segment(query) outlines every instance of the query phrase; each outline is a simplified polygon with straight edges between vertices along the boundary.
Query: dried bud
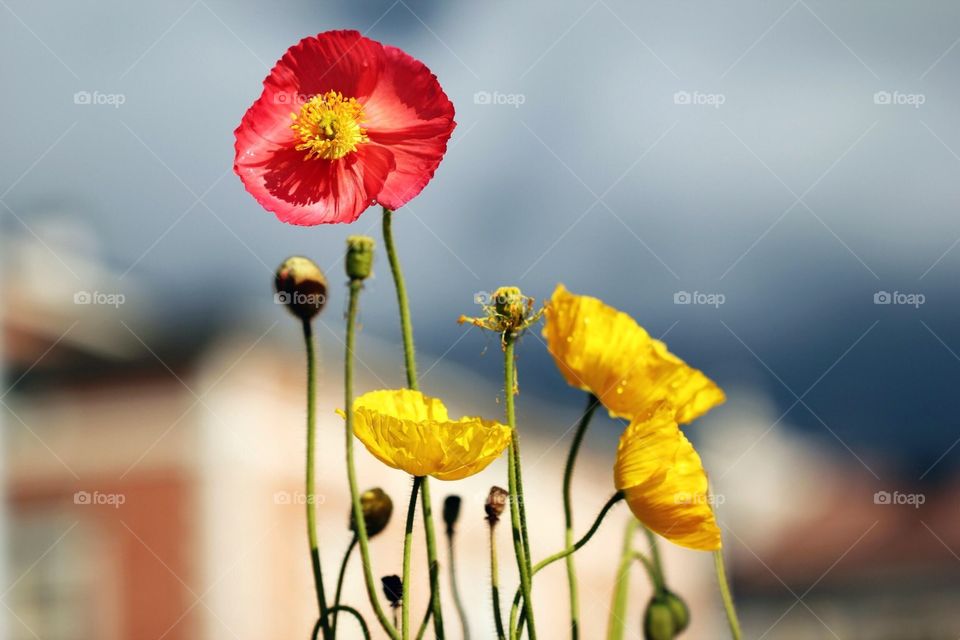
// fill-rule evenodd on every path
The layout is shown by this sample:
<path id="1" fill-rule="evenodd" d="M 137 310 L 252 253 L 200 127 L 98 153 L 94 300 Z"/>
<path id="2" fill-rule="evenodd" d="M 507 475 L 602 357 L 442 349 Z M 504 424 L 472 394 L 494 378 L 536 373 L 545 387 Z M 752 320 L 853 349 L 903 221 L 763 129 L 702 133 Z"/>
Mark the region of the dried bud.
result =
<path id="1" fill-rule="evenodd" d="M 670 591 L 666 591 L 664 595 L 665 602 L 670 609 L 673 617 L 676 631 L 678 634 L 683 631 L 689 626 L 690 618 L 690 611 L 683 599 L 677 595 Z"/>
<path id="2" fill-rule="evenodd" d="M 300 256 L 292 256 L 283 262 L 278 268 L 275 275 L 276 302 L 287 306 L 291 313 L 303 320 L 310 320 L 321 311 L 327 301 L 327 281 L 323 273 L 315 263 L 307 258 Z"/>
<path id="3" fill-rule="evenodd" d="M 645 613 L 643 626 L 645 640 L 673 640 L 678 632 L 671 608 L 662 596 L 653 596 L 649 602 Z"/>
<path id="4" fill-rule="evenodd" d="M 400 577 L 396 575 L 389 575 L 382 577 L 382 586 L 384 594 L 392 608 L 399 608 L 402 601 L 402 581 Z"/>
<path id="5" fill-rule="evenodd" d="M 486 518 L 491 525 L 495 525 L 499 521 L 500 517 L 505 509 L 510 494 L 504 489 L 497 486 L 493 486 L 490 491 L 485 506 Z"/>
<path id="6" fill-rule="evenodd" d="M 505 346 L 508 339 L 514 339 L 538 321 L 543 314 L 543 310 L 534 310 L 534 298 L 523 295 L 519 287 L 499 287 L 492 295 L 478 295 L 477 299 L 482 302 L 483 310 L 486 316 L 480 317 L 459 316 L 458 323 L 468 323 L 501 334 L 501 343 Z"/>
<path id="7" fill-rule="evenodd" d="M 346 269 L 348 276 L 351 280 L 364 280 L 371 276 L 374 251 L 374 240 L 368 236 L 349 236 L 347 240 Z"/>
<path id="8" fill-rule="evenodd" d="M 393 505 L 391 498 L 380 488 L 375 488 L 363 492 L 360 497 L 365 526 L 368 537 L 372 538 L 384 530 L 392 517 Z M 350 519 L 350 529 L 356 532 L 356 525 L 351 510 Z"/>
<path id="9" fill-rule="evenodd" d="M 460 514 L 462 499 L 456 495 L 450 495 L 445 498 L 443 508 L 443 518 L 446 525 L 446 532 L 448 536 L 453 535 L 455 526 Z"/>

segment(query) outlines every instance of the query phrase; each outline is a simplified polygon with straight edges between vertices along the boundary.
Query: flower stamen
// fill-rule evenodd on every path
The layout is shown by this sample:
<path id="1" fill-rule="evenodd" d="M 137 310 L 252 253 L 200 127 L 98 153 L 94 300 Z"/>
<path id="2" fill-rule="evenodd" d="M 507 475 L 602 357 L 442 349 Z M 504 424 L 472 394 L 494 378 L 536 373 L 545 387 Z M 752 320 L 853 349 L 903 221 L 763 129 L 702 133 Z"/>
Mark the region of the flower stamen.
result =
<path id="1" fill-rule="evenodd" d="M 300 151 L 306 151 L 306 159 L 318 158 L 329 160 L 337 160 L 355 151 L 359 145 L 369 141 L 366 134 L 366 129 L 361 126 L 364 117 L 362 105 L 354 98 L 344 98 L 339 91 L 330 91 L 314 96 L 302 105 L 299 113 L 290 113 L 293 120 L 291 127 L 299 137 L 301 141 L 295 148 Z"/>

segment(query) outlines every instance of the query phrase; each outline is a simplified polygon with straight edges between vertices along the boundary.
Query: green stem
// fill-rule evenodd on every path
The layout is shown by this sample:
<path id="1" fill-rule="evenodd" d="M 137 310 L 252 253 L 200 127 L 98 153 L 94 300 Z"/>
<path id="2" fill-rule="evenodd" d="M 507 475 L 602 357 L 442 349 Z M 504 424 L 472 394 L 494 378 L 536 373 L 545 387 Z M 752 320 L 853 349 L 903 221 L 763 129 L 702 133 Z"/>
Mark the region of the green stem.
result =
<path id="1" fill-rule="evenodd" d="M 407 384 L 408 388 L 415 390 L 419 388 L 417 374 L 415 351 L 406 286 L 395 245 L 392 230 L 392 221 L 393 211 L 383 207 L 382 228 L 385 247 L 395 286 L 399 310 Z M 421 500 L 423 513 L 431 594 L 431 606 L 435 632 L 438 639 L 444 638 L 440 593 L 436 538 L 432 513 L 432 501 L 430 493 L 429 480 L 425 477 L 421 489 Z"/>
<path id="2" fill-rule="evenodd" d="M 353 517 L 360 548 L 365 582 L 369 600 L 379 622 L 391 640 L 400 640 L 400 636 L 395 626 L 390 621 L 382 607 L 377 592 L 377 586 L 374 580 L 369 550 L 369 542 L 360 499 L 353 452 L 354 439 L 353 406 L 353 362 L 355 339 L 355 328 L 359 293 L 362 288 L 362 280 L 351 280 L 349 287 L 349 298 L 348 302 L 344 380 L 346 427 L 346 458 Z"/>
<path id="3" fill-rule="evenodd" d="M 633 557 L 642 564 L 651 581 L 651 584 L 655 592 L 661 594 L 665 591 L 665 586 L 660 575 L 659 575 L 653 562 L 646 554 L 636 551 Z"/>
<path id="4" fill-rule="evenodd" d="M 572 477 L 577 456 L 585 434 L 595 410 L 599 405 L 599 400 L 590 392 L 587 396 L 587 407 L 581 418 L 569 450 L 564 472 L 563 485 L 563 500 L 565 523 L 565 544 L 568 549 L 574 544 L 572 499 L 571 494 Z M 576 569 L 574 557 L 571 553 L 566 559 L 566 566 L 568 581 L 572 640 L 579 640 L 579 602 Z"/>
<path id="5" fill-rule="evenodd" d="M 331 627 L 331 636 L 336 639 L 336 633 L 339 611 L 337 608 L 340 604 L 341 600 L 342 590 L 344 584 L 346 569 L 353 552 L 358 542 L 358 538 L 355 533 L 346 550 L 340 566 L 335 594 L 333 607 L 331 609 L 333 616 Z"/>
<path id="6" fill-rule="evenodd" d="M 466 611 L 460 595 L 457 578 L 455 556 L 455 533 L 452 528 L 448 528 L 446 533 L 448 545 L 448 563 L 450 587 L 461 626 L 463 640 L 470 640 L 470 634 Z"/>
<path id="7" fill-rule="evenodd" d="M 732 638 L 735 640 L 741 640 L 741 629 L 737 614 L 727 579 L 722 552 L 721 550 L 716 550 L 714 554 L 715 565 L 718 582 Z"/>
<path id="8" fill-rule="evenodd" d="M 665 585 L 665 580 L 662 559 L 659 548 L 658 540 L 656 534 L 648 528 L 644 527 L 645 534 L 648 540 L 650 551 L 650 560 L 657 574 L 658 581 L 661 586 Z"/>
<path id="9" fill-rule="evenodd" d="M 410 598 L 410 567 L 412 548 L 413 526 L 416 510 L 416 503 L 419 490 L 423 480 L 423 476 L 414 476 L 413 483 L 407 513 L 403 548 L 402 589 L 401 605 L 402 609 L 402 640 L 409 640 Z"/>
<path id="10" fill-rule="evenodd" d="M 416 636 L 416 640 L 420 640 L 424 637 L 430 620 L 431 620 L 433 611 L 432 606 L 428 606 L 426 609 L 425 614 L 421 623 L 420 627 Z"/>
<path id="11" fill-rule="evenodd" d="M 626 614 L 629 592 L 629 580 L 633 557 L 633 540 L 639 523 L 635 518 L 630 517 L 626 526 L 620 559 L 618 566 L 613 597 L 613 604 L 611 608 L 608 624 L 607 640 L 622 640 L 624 636 L 624 621 Z"/>
<path id="12" fill-rule="evenodd" d="M 570 556 L 587 544 L 597 531 L 608 513 L 617 503 L 624 499 L 623 491 L 619 491 L 611 496 L 601 509 L 588 531 L 571 547 L 556 553 L 542 560 L 532 567 L 532 575 L 536 575 L 540 571 L 554 562 Z M 518 590 L 514 598 L 513 604 L 514 614 L 519 605 L 521 594 Z M 524 616 L 521 616 L 520 623 L 521 630 L 525 618 L 526 610 L 524 610 Z"/>
<path id="13" fill-rule="evenodd" d="M 529 621 L 529 640 L 536 640 L 536 632 L 533 612 L 531 560 L 526 525 L 526 518 L 520 468 L 519 435 L 516 426 L 514 399 L 515 385 L 514 352 L 515 342 L 514 336 L 506 336 L 504 348 L 504 375 L 506 418 L 511 434 L 511 443 L 509 448 L 508 475 L 512 524 L 515 552 L 520 578 L 520 588 L 525 606 L 526 616 Z"/>
<path id="14" fill-rule="evenodd" d="M 336 605 L 328 611 L 335 614 L 342 611 L 351 615 L 356 619 L 361 628 L 364 640 L 370 640 L 371 638 L 368 626 L 361 614 L 355 608 L 345 605 Z"/>
<path id="15" fill-rule="evenodd" d="M 302 323 L 307 359 L 307 431 L 306 476 L 306 512 L 309 547 L 313 574 L 320 615 L 320 627 L 325 639 L 331 638 L 322 573 L 317 528 L 315 485 L 316 413 L 316 356 L 311 321 L 305 318 Z"/>
<path id="16" fill-rule="evenodd" d="M 499 576 L 495 527 L 494 522 L 489 525 L 490 541 L 491 590 L 493 611 L 498 640 L 506 640 L 501 611 L 499 591 Z"/>

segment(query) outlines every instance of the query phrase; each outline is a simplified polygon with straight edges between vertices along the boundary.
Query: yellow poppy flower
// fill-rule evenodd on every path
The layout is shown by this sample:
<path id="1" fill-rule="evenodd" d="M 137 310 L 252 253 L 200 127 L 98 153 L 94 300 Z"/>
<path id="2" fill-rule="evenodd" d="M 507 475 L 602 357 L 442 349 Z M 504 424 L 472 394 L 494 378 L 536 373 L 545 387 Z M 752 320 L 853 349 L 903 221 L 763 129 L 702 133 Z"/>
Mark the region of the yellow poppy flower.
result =
<path id="1" fill-rule="evenodd" d="M 373 391 L 356 398 L 353 405 L 355 435 L 374 456 L 389 466 L 416 476 L 432 476 L 441 480 L 457 480 L 476 474 L 501 455 L 510 442 L 510 430 L 508 426 L 476 417 L 464 417 L 454 421 L 449 417 L 446 408 L 439 399 L 428 397 L 417 391 L 403 389 Z"/>
<path id="2" fill-rule="evenodd" d="M 668 404 L 660 403 L 648 414 L 635 418 L 621 436 L 614 471 L 616 488 L 624 492 L 631 511 L 646 527 L 678 545 L 699 550 L 713 551 L 721 548 L 721 536 L 710 502 L 707 477 L 698 454 L 682 432 L 675 418 L 676 409 Z"/>
<path id="3" fill-rule="evenodd" d="M 677 409 L 677 422 L 687 424 L 725 400 L 724 392 L 702 372 L 689 366 L 669 351 L 664 343 L 651 337 L 633 318 L 593 297 L 572 294 L 562 285 L 558 285 L 546 307 L 546 322 L 543 334 L 551 354 L 568 384 L 595 394 L 613 416 L 629 418 L 646 411 L 656 403 L 666 401 Z"/>

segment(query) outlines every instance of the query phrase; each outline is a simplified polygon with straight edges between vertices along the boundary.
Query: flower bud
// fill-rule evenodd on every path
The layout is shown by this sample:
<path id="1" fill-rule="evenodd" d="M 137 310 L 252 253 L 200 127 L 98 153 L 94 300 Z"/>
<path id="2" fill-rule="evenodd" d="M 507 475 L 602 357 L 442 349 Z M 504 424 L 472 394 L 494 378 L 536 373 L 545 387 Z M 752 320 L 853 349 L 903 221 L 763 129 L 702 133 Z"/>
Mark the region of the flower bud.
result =
<path id="1" fill-rule="evenodd" d="M 383 591 L 386 598 L 389 601 L 392 608 L 396 608 L 400 607 L 402 600 L 402 581 L 400 577 L 396 575 L 388 575 L 381 578 Z"/>
<path id="2" fill-rule="evenodd" d="M 458 495 L 450 495 L 445 498 L 443 506 L 443 519 L 446 525 L 446 529 L 447 535 L 453 535 L 455 526 L 460 514 L 462 500 Z"/>
<path id="3" fill-rule="evenodd" d="M 677 633 L 677 629 L 671 608 L 661 596 L 654 596 L 647 605 L 643 623 L 645 640 L 673 640 Z"/>
<path id="4" fill-rule="evenodd" d="M 278 267 L 275 276 L 275 302 L 285 305 L 294 315 L 303 320 L 310 320 L 320 312 L 326 303 L 327 295 L 327 281 L 323 273 L 315 263 L 307 258 L 300 256 L 291 256 Z"/>
<path id="5" fill-rule="evenodd" d="M 393 504 L 391 499 L 381 488 L 376 488 L 365 491 L 361 494 L 360 498 L 365 526 L 368 538 L 372 538 L 384 530 L 389 522 L 393 511 Z M 356 532 L 356 524 L 351 510 L 350 519 L 350 529 Z"/>
<path id="6" fill-rule="evenodd" d="M 346 269 L 348 276 L 351 280 L 364 280 L 371 276 L 374 250 L 374 240 L 368 236 L 349 236 L 347 240 Z"/>
<path id="7" fill-rule="evenodd" d="M 496 525 L 499 521 L 500 517 L 505 509 L 510 494 L 504 489 L 497 486 L 493 486 L 490 491 L 485 506 L 486 518 L 491 525 Z"/>
<path id="8" fill-rule="evenodd" d="M 678 634 L 683 631 L 689 626 L 690 618 L 690 611 L 683 599 L 672 592 L 666 591 L 664 595 L 665 602 L 670 609 L 673 617 L 676 631 Z"/>

